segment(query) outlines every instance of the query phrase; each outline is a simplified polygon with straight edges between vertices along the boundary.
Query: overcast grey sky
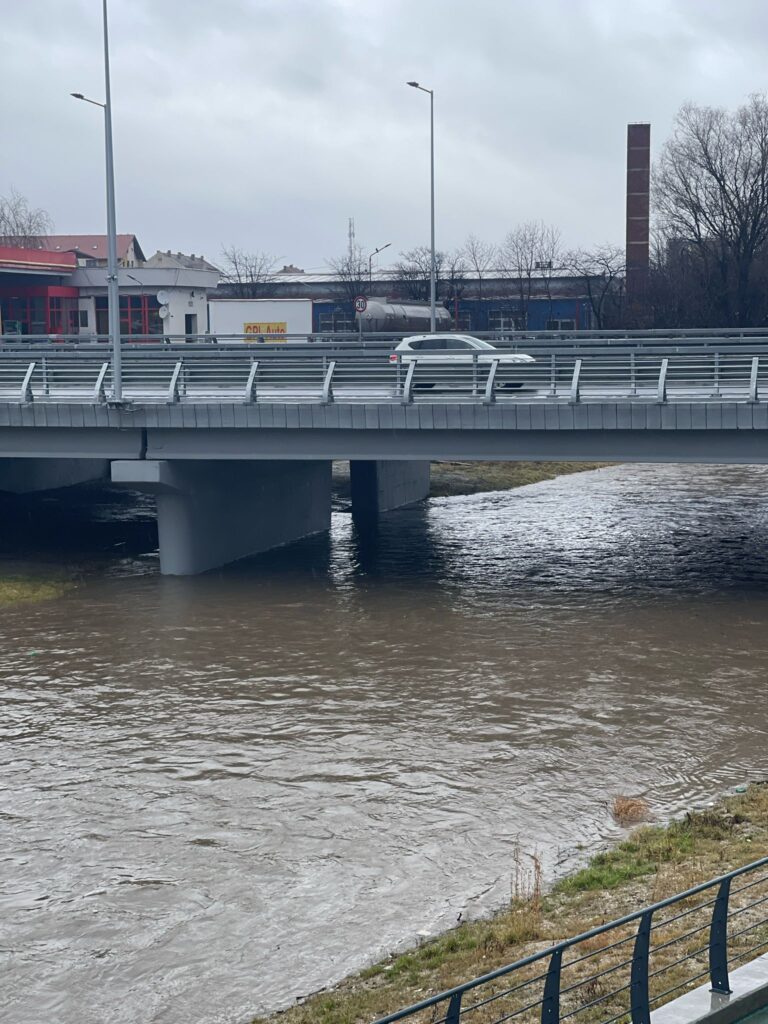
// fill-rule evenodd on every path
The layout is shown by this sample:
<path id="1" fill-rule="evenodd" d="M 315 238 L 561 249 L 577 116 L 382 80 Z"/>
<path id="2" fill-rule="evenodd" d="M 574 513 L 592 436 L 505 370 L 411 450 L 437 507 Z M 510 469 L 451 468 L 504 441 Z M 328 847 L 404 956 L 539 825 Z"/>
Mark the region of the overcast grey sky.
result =
<path id="1" fill-rule="evenodd" d="M 291 0 L 110 0 L 118 230 L 135 232 L 146 252 L 170 248 L 217 258 L 223 243 L 266 252 L 309 269 L 345 251 L 348 217 L 355 217 L 357 240 L 367 250 L 391 241 L 391 254 L 429 241 L 429 97 L 404 85 L 414 77 L 436 91 L 437 247 L 454 248 L 471 232 L 497 242 L 515 222 L 540 218 L 559 227 L 568 246 L 623 241 L 625 132 L 628 121 L 651 121 L 653 151 L 657 151 L 683 101 L 732 107 L 768 85 L 768 4 L 763 0 Z M 3 0 L 2 15 L 0 195 L 14 186 L 51 213 L 59 233 L 104 231 L 103 125 L 100 111 L 69 98 L 72 90 L 103 98 L 100 0 Z"/>

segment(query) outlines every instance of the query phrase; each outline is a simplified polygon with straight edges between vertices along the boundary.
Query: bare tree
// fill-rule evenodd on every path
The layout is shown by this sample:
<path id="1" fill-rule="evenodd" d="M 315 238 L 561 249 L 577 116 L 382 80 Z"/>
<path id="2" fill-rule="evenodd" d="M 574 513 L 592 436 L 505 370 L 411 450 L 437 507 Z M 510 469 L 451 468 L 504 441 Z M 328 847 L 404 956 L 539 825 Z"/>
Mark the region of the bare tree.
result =
<path id="1" fill-rule="evenodd" d="M 274 256 L 261 251 L 250 253 L 234 246 L 222 247 L 223 273 L 223 280 L 237 297 L 252 298 L 264 293 L 266 285 L 274 279 L 277 260 Z"/>
<path id="2" fill-rule="evenodd" d="M 486 242 L 480 239 L 474 234 L 470 234 L 464 244 L 461 251 L 469 269 L 477 275 L 477 299 L 482 302 L 483 280 L 493 268 L 497 259 L 497 247 L 492 243 Z"/>
<path id="3" fill-rule="evenodd" d="M 442 266 L 442 287 L 440 291 L 447 306 L 454 305 L 461 299 L 466 287 L 467 279 L 468 263 L 464 251 L 460 248 L 445 255 Z"/>
<path id="4" fill-rule="evenodd" d="M 368 265 L 366 256 L 359 245 L 351 243 L 349 249 L 343 256 L 326 261 L 340 282 L 345 299 L 351 303 L 359 295 L 366 295 L 369 290 Z"/>
<path id="5" fill-rule="evenodd" d="M 407 297 L 412 300 L 425 302 L 430 300 L 431 265 L 431 249 L 425 245 L 400 253 L 401 258 L 395 265 L 395 273 L 398 279 L 403 283 Z M 440 299 L 441 285 L 441 275 L 443 267 L 446 262 L 446 253 L 436 250 L 435 257 L 436 289 L 436 300 Z"/>
<path id="6" fill-rule="evenodd" d="M 0 244 L 10 246 L 37 247 L 53 228 L 53 223 L 48 213 L 41 208 L 36 209 L 30 208 L 28 200 L 12 187 L 7 197 L 0 197 Z"/>
<path id="7" fill-rule="evenodd" d="M 671 138 L 665 144 L 654 170 L 653 198 L 656 210 L 668 238 L 678 238 L 693 259 L 691 266 L 701 283 L 702 295 L 708 292 L 714 298 L 720 325 L 747 326 L 763 321 L 768 311 L 761 264 L 765 262 L 768 243 L 768 102 L 763 95 L 754 95 L 735 112 L 686 104 L 678 113 Z"/>
<path id="8" fill-rule="evenodd" d="M 541 280 L 544 293 L 548 301 L 548 318 L 552 318 L 553 308 L 552 280 L 561 269 L 563 257 L 561 242 L 561 234 L 558 228 L 541 224 L 539 233 L 534 270 L 538 272 Z"/>
<path id="9" fill-rule="evenodd" d="M 512 282 L 519 301 L 524 326 L 527 326 L 528 308 L 535 289 L 535 281 L 543 280 L 543 289 L 551 300 L 551 279 L 560 261 L 560 233 L 558 229 L 548 226 L 542 221 L 529 221 L 514 228 L 507 234 L 499 250 L 500 273 Z"/>
<path id="10" fill-rule="evenodd" d="M 592 314 L 597 329 L 604 329 L 608 320 L 616 320 L 620 319 L 623 302 L 623 278 L 625 271 L 625 254 L 623 248 L 605 243 L 590 250 L 577 250 L 568 254 L 565 258 L 565 264 L 570 273 L 581 279 L 582 285 L 589 301 Z"/>

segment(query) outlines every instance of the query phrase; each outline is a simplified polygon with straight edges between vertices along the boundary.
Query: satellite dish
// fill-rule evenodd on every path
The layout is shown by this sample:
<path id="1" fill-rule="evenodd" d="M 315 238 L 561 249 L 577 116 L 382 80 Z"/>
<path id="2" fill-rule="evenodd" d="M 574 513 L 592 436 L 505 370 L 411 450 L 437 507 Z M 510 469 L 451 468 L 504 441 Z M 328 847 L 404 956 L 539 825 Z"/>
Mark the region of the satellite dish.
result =
<path id="1" fill-rule="evenodd" d="M 169 317 L 170 313 L 169 309 L 167 305 L 161 305 L 158 310 L 158 314 L 161 319 L 165 319 Z"/>
<path id="2" fill-rule="evenodd" d="M 170 298 L 170 294 L 167 290 L 162 290 L 158 292 L 156 297 L 158 302 L 162 306 L 166 306 L 169 302 Z"/>

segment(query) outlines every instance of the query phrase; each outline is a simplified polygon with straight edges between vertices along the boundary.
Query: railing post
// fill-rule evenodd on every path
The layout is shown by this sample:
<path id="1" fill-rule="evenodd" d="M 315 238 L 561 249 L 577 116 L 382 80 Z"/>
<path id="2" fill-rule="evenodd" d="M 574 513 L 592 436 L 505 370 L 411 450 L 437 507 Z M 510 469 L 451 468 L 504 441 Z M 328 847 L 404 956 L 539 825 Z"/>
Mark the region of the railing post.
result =
<path id="1" fill-rule="evenodd" d="M 477 395 L 478 387 L 478 358 L 477 353 L 473 353 L 472 360 L 473 360 L 472 373 L 472 392 L 473 396 Z"/>
<path id="2" fill-rule="evenodd" d="M 98 374 L 94 389 L 94 401 L 97 403 L 103 403 L 106 401 L 105 380 L 109 367 L 109 362 L 103 362 Z"/>
<path id="3" fill-rule="evenodd" d="M 256 376 L 258 371 L 259 361 L 253 359 L 250 369 L 245 391 L 245 402 L 250 403 L 256 401 Z"/>
<path id="4" fill-rule="evenodd" d="M 648 966 L 652 917 L 652 911 L 646 911 L 641 917 L 635 941 L 631 969 L 630 991 L 631 1013 L 632 1024 L 650 1024 L 650 1012 L 648 978 Z"/>
<path id="5" fill-rule="evenodd" d="M 716 351 L 714 354 L 713 391 L 713 396 L 719 396 L 720 392 L 720 354 Z"/>
<path id="6" fill-rule="evenodd" d="M 630 395 L 633 396 L 637 394 L 637 384 L 636 365 L 635 354 L 633 351 L 630 355 Z"/>
<path id="7" fill-rule="evenodd" d="M 460 1024 L 462 992 L 457 992 L 452 995 L 449 1004 L 448 1010 L 445 1019 L 445 1024 Z"/>
<path id="8" fill-rule="evenodd" d="M 556 949 L 551 956 L 545 981 L 541 1011 L 541 1024 L 558 1024 L 560 1017 L 560 988 L 562 953 L 562 949 Z"/>
<path id="9" fill-rule="evenodd" d="M 408 365 L 403 391 L 403 396 L 402 400 L 403 404 L 410 404 L 412 400 L 412 395 L 413 379 L 417 363 L 416 358 L 413 358 Z"/>
<path id="10" fill-rule="evenodd" d="M 43 355 L 42 362 L 42 372 L 43 392 L 45 396 L 49 396 L 50 392 L 48 373 L 48 365 L 46 357 Z"/>
<path id="11" fill-rule="evenodd" d="M 580 400 L 580 376 L 582 364 L 582 360 L 578 357 L 575 361 L 573 374 L 571 383 L 570 398 L 571 403 L 578 403 Z"/>
<path id="12" fill-rule="evenodd" d="M 488 376 L 486 383 L 484 402 L 486 404 L 493 404 L 495 401 L 495 379 L 499 364 L 499 359 L 493 359 L 490 364 Z"/>
<path id="13" fill-rule="evenodd" d="M 325 405 L 333 402 L 333 391 L 332 386 L 333 376 L 336 364 L 336 360 L 329 360 L 324 379 L 322 393 L 322 400 Z"/>
<path id="14" fill-rule="evenodd" d="M 22 384 L 20 394 L 20 400 L 23 402 L 32 402 L 34 397 L 33 395 L 31 383 L 36 363 L 34 361 L 29 363 Z"/>
<path id="15" fill-rule="evenodd" d="M 709 938 L 709 968 L 711 987 L 712 992 L 730 993 L 727 952 L 727 939 L 728 909 L 731 879 L 726 877 L 720 884 L 713 909 Z"/>
<path id="16" fill-rule="evenodd" d="M 550 357 L 550 397 L 556 397 L 557 393 L 557 379 L 556 358 L 556 354 L 552 353 Z"/>
<path id="17" fill-rule="evenodd" d="M 179 400 L 179 379 L 183 365 L 182 360 L 178 360 L 174 367 L 169 387 L 167 399 L 168 403 L 177 403 Z"/>
<path id="18" fill-rule="evenodd" d="M 666 382 L 669 361 L 667 357 L 664 357 L 661 362 L 658 384 L 658 388 L 657 399 L 659 403 L 665 403 L 667 399 Z"/>
<path id="19" fill-rule="evenodd" d="M 759 356 L 753 356 L 751 364 L 751 368 L 749 392 L 749 400 L 753 402 L 758 402 L 758 386 Z"/>

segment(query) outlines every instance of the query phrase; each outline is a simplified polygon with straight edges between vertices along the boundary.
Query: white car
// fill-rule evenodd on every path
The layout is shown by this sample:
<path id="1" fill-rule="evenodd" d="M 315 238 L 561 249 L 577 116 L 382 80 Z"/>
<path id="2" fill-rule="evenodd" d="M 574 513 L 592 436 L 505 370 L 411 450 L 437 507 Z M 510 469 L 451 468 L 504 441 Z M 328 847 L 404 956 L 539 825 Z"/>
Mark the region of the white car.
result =
<path id="1" fill-rule="evenodd" d="M 468 335 L 448 333 L 435 333 L 405 337 L 395 348 L 390 357 L 390 362 L 398 363 L 398 354 L 402 363 L 410 363 L 416 356 L 419 364 L 424 363 L 450 366 L 473 363 L 476 356 L 479 363 L 488 364 L 493 360 L 498 360 L 500 366 L 512 364 L 530 364 L 536 361 L 531 355 L 497 350 L 491 343 Z"/>
<path id="2" fill-rule="evenodd" d="M 487 368 L 493 360 L 497 360 L 501 387 L 522 388 L 522 382 L 518 380 L 510 381 L 504 370 L 512 365 L 533 364 L 536 360 L 530 355 L 497 350 L 491 343 L 469 335 L 449 333 L 435 333 L 405 337 L 395 348 L 389 358 L 392 364 L 400 363 L 406 365 L 417 360 L 417 377 L 422 366 L 428 374 L 428 368 L 433 367 L 446 370 L 479 364 Z M 436 382 L 428 383 L 422 381 L 419 387 L 434 387 Z"/>

